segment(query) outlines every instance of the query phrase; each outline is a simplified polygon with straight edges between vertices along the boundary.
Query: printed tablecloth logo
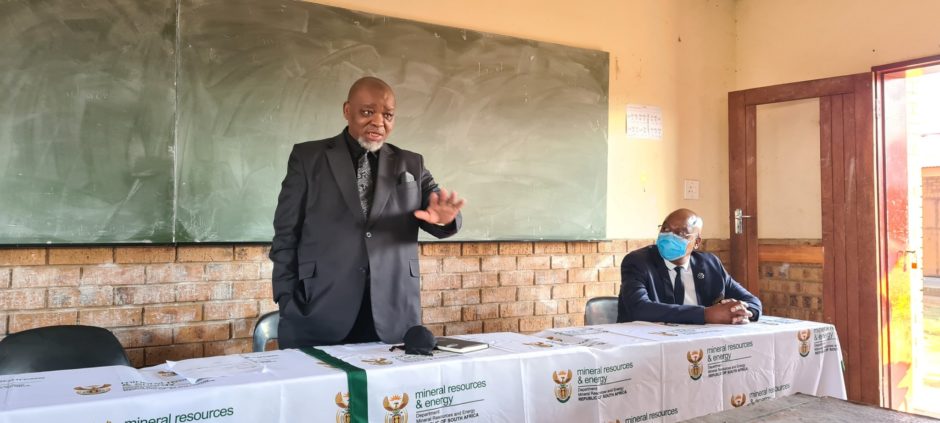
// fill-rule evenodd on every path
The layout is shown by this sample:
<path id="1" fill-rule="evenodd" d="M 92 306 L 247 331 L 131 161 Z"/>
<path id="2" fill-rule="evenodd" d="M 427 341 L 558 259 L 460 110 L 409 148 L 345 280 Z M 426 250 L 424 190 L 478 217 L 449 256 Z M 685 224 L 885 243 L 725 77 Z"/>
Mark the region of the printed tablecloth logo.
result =
<path id="1" fill-rule="evenodd" d="M 407 393 L 403 393 L 402 395 L 395 394 L 390 397 L 387 396 L 383 398 L 383 407 L 387 412 L 384 421 L 386 423 L 408 423 L 408 416 L 407 411 L 405 408 L 409 401 Z"/>
<path id="2" fill-rule="evenodd" d="M 77 395 L 94 395 L 108 393 L 111 389 L 111 384 L 105 384 L 101 385 L 78 386 L 73 388 Z"/>
<path id="3" fill-rule="evenodd" d="M 732 395 L 732 396 L 730 400 L 730 404 L 734 407 L 737 408 L 742 406 L 746 403 L 747 399 L 747 395 L 744 393 L 740 393 L 742 394 Z"/>
<path id="4" fill-rule="evenodd" d="M 385 358 L 376 358 L 374 359 L 363 359 L 362 362 L 375 365 L 391 365 L 392 363 L 393 362 Z"/>
<path id="5" fill-rule="evenodd" d="M 812 333 L 810 329 L 804 329 L 797 332 L 797 337 L 800 342 L 799 353 L 802 357 L 806 357 L 810 352 L 810 345 L 808 341 L 811 337 Z"/>
<path id="6" fill-rule="evenodd" d="M 698 380 L 702 377 L 703 371 L 703 367 L 700 363 L 704 356 L 702 348 L 697 350 L 692 350 L 687 352 L 687 359 L 690 364 L 689 367 L 689 375 L 692 380 Z"/>
<path id="7" fill-rule="evenodd" d="M 556 385 L 554 391 L 556 399 L 561 403 L 565 403 L 570 399 L 572 391 L 569 383 L 572 379 L 573 372 L 570 369 L 566 370 L 560 370 L 552 373 L 552 378 Z"/>
<path id="8" fill-rule="evenodd" d="M 351 419 L 348 408 L 349 406 L 349 393 L 337 392 L 335 398 L 335 402 L 339 408 L 336 413 L 336 423 L 350 423 Z"/>

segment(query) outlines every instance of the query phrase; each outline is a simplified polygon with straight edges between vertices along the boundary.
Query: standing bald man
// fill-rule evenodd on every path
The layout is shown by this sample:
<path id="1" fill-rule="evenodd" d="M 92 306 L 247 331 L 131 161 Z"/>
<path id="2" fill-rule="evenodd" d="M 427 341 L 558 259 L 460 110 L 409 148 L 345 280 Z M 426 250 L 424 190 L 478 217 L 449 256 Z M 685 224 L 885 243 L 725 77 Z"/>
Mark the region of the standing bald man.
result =
<path id="1" fill-rule="evenodd" d="M 655 245 L 651 245 L 632 252 L 624 257 L 621 266 L 622 282 L 619 299 L 618 322 L 640 321 L 694 324 L 714 323 L 725 324 L 740 324 L 758 320 L 762 308 L 760 300 L 750 293 L 727 273 L 717 257 L 711 254 L 696 251 L 701 245 L 702 218 L 689 209 L 679 209 L 669 214 L 663 223 Z"/>
<path id="2" fill-rule="evenodd" d="M 273 293 L 280 310 L 278 341 L 280 348 L 382 341 L 386 343 L 400 343 L 407 328 L 421 323 L 417 231 L 419 227 L 437 238 L 445 238 L 457 233 L 461 224 L 460 210 L 464 203 L 456 194 L 439 187 L 425 166 L 421 155 L 385 143 L 394 126 L 395 97 L 391 88 L 379 78 L 365 77 L 353 83 L 343 107 L 343 115 L 349 125 L 336 137 L 296 144 L 290 155 L 274 218 L 274 235 L 270 256 L 273 263 Z"/>

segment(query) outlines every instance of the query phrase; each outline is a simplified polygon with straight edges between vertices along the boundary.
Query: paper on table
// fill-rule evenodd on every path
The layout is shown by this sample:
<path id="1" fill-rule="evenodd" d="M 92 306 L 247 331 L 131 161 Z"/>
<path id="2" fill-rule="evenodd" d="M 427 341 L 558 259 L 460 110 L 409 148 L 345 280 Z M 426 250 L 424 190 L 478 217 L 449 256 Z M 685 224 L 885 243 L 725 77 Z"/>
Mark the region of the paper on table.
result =
<path id="1" fill-rule="evenodd" d="M 239 355 L 232 355 L 230 356 L 220 356 L 185 360 L 177 362 L 167 360 L 167 368 L 179 375 L 185 378 L 191 383 L 195 383 L 201 379 L 234 375 L 238 374 L 264 372 L 265 366 L 248 359 Z"/>

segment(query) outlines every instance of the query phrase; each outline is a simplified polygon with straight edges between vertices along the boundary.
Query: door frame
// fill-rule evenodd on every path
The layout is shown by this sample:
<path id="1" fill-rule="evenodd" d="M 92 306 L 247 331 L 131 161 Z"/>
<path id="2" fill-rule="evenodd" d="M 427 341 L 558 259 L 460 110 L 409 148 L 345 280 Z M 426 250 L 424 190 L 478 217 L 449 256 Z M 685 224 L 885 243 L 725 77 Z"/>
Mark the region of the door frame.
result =
<path id="1" fill-rule="evenodd" d="M 758 249 L 757 226 L 759 215 L 757 208 L 756 109 L 758 105 L 814 98 L 820 99 L 820 154 L 822 201 L 824 320 L 836 327 L 842 348 L 848 400 L 877 405 L 883 404 L 883 369 L 880 360 L 880 312 L 882 308 L 879 283 L 880 267 L 878 252 L 879 231 L 877 226 L 875 146 L 873 124 L 872 72 L 729 92 L 729 212 L 731 248 L 730 273 L 750 291 L 759 295 Z M 734 209 L 741 209 L 746 216 L 743 234 L 735 234 Z"/>
<path id="2" fill-rule="evenodd" d="M 907 216 L 888 216 L 898 208 L 898 202 L 902 201 L 904 211 L 910 206 L 906 190 L 908 183 L 906 151 L 901 159 L 894 149 L 902 147 L 896 143 L 898 139 L 904 140 L 903 150 L 907 150 L 906 142 L 908 137 L 906 127 L 895 127 L 889 132 L 884 115 L 893 111 L 895 115 L 902 114 L 903 110 L 889 110 L 903 105 L 885 103 L 889 93 L 888 80 L 897 78 L 892 75 L 911 69 L 940 66 L 940 55 L 926 57 L 872 67 L 876 108 L 875 121 L 876 128 L 877 190 L 879 233 L 879 255 L 882 265 L 879 272 L 881 295 L 881 324 L 883 337 L 881 342 L 884 379 L 882 383 L 884 391 L 884 406 L 892 408 L 911 407 L 906 403 L 908 386 L 904 380 L 911 370 L 913 356 L 904 354 L 902 347 L 899 353 L 894 347 L 901 347 L 897 338 L 906 338 L 912 335 L 910 325 L 892 325 L 891 308 L 893 301 L 889 293 L 910 290 L 910 280 L 898 280 L 901 273 L 893 271 L 900 255 L 897 243 L 897 225 L 906 226 L 903 230 L 904 245 L 899 248 L 904 252 L 908 247 Z M 890 166 L 906 168 L 903 175 L 889 172 L 888 155 L 892 155 Z M 888 193 L 892 194 L 890 203 Z M 896 189 L 903 185 L 903 190 Z"/>

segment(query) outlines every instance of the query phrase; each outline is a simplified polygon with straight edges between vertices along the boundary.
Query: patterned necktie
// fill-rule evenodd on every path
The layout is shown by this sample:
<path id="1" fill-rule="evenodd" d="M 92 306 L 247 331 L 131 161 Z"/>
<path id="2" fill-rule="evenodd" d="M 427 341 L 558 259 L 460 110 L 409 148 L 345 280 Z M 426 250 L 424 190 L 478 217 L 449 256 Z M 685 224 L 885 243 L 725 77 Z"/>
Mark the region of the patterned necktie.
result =
<path id="1" fill-rule="evenodd" d="M 674 288 L 675 304 L 680 305 L 684 304 L 684 287 L 683 283 L 681 279 L 681 275 L 683 268 L 682 266 L 677 266 L 674 268 L 676 273 L 674 281 Z"/>
<path id="2" fill-rule="evenodd" d="M 364 153 L 360 158 L 358 162 L 357 177 L 357 185 L 359 193 L 359 197 L 360 203 L 364 216 L 368 218 L 370 210 L 373 191 L 373 186 L 372 171 L 368 155 L 372 153 Z"/>

